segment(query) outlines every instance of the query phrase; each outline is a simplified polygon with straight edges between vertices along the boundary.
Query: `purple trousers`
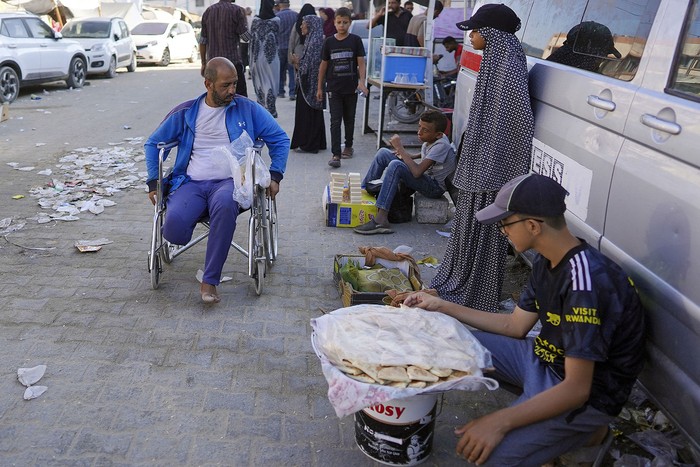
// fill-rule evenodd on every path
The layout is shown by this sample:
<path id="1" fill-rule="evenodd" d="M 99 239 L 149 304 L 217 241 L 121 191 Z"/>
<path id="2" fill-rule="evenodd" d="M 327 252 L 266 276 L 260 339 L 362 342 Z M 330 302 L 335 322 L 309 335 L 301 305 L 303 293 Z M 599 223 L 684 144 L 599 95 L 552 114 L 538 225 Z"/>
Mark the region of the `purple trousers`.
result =
<path id="1" fill-rule="evenodd" d="M 166 214 L 163 229 L 163 235 L 166 240 L 177 245 L 185 245 L 191 240 L 195 227 L 199 221 L 209 218 L 210 230 L 207 245 L 203 278 L 203 282 L 215 286 L 219 284 L 224 263 L 226 261 L 236 225 L 236 219 L 239 213 L 238 203 L 232 197 L 234 188 L 233 180 L 229 178 L 224 180 L 210 180 L 198 181 L 192 180 L 183 184 L 168 197 Z"/>

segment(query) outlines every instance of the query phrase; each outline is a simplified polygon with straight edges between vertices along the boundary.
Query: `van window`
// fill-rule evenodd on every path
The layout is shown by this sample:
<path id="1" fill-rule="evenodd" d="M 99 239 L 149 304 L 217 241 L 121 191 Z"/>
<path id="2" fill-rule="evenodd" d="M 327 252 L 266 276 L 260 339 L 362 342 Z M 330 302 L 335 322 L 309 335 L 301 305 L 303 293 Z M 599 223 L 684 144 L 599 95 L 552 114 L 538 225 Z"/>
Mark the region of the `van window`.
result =
<path id="1" fill-rule="evenodd" d="M 686 97 L 692 98 L 696 100 L 700 100 L 700 7 L 697 1 L 695 1 L 690 13 L 684 30 L 685 35 L 677 53 L 677 61 L 671 88 Z"/>
<path id="2" fill-rule="evenodd" d="M 599 56 L 604 59 L 599 72 L 618 79 L 628 81 L 634 78 L 648 38 L 651 27 L 657 12 L 660 0 L 590 0 L 583 21 L 593 21 L 606 25 L 612 33 L 614 42 L 614 49 L 609 51 L 607 56 Z M 584 47 L 577 44 L 573 50 L 577 51 L 577 47 Z M 585 54 L 585 50 L 580 51 Z"/>
<path id="3" fill-rule="evenodd" d="M 546 58 L 566 40 L 568 32 L 581 21 L 586 7 L 586 0 L 552 0 L 548 1 L 535 1 L 525 27 L 522 42 L 523 48 L 526 54 L 538 58 Z"/>
<path id="4" fill-rule="evenodd" d="M 529 56 L 549 60 L 627 81 L 634 79 L 660 0 L 512 0 L 507 3 L 523 21 L 523 27 L 516 34 L 521 40 L 524 51 Z"/>

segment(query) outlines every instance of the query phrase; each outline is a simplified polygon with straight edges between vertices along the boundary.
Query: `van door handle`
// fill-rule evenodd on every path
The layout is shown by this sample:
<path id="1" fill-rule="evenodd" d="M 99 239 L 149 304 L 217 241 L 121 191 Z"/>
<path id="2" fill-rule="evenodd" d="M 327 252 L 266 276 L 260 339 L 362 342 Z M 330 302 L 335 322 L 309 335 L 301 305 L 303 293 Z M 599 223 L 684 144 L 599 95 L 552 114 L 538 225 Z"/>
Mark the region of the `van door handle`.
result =
<path id="1" fill-rule="evenodd" d="M 657 130 L 674 135 L 680 134 L 682 127 L 676 123 L 664 120 L 650 114 L 643 114 L 640 119 L 642 124 Z"/>
<path id="2" fill-rule="evenodd" d="M 616 104 L 612 101 L 604 99 L 594 95 L 589 95 L 587 98 L 587 103 L 592 106 L 606 111 L 613 112 L 616 108 Z"/>

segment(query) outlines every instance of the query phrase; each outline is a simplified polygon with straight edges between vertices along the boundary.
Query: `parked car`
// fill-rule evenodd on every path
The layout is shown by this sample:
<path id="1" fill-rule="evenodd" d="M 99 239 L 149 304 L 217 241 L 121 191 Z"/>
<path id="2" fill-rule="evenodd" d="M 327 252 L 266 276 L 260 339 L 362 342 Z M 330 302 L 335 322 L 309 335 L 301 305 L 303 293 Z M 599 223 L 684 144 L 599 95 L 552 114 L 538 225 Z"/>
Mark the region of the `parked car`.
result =
<path id="1" fill-rule="evenodd" d="M 20 86 L 64 80 L 69 88 L 81 88 L 85 82 L 87 71 L 87 59 L 81 45 L 75 41 L 63 39 L 61 33 L 55 32 L 37 16 L 29 13 L 0 13 L 0 101 L 13 102 L 19 94 Z"/>
<path id="2" fill-rule="evenodd" d="M 88 75 L 104 75 L 110 78 L 116 77 L 117 68 L 126 67 L 129 72 L 134 72 L 137 66 L 136 47 L 127 25 L 122 18 L 111 18 L 97 17 L 95 18 L 73 19 L 67 22 L 61 31 L 63 37 L 77 40 L 84 47 L 88 60 Z"/>
<path id="3" fill-rule="evenodd" d="M 638 380 L 651 398 L 688 437 L 696 449 L 700 450 L 700 366 L 696 359 L 700 351 L 700 289 L 696 281 L 700 275 L 700 104 L 700 73 L 698 32 L 700 28 L 700 5 L 697 0 L 499 0 L 512 8 L 523 22 L 517 33 L 527 57 L 535 124 L 531 170 L 554 178 L 569 191 L 566 218 L 572 231 L 621 265 L 634 280 L 646 311 L 648 330 L 646 366 Z M 465 127 L 481 56 L 465 36 L 453 118 L 456 142 Z"/>
<path id="4" fill-rule="evenodd" d="M 182 21 L 168 21 L 148 20 L 137 25 L 131 30 L 136 45 L 138 61 L 144 63 L 154 63 L 165 67 L 173 60 L 187 60 L 192 64 L 199 56 L 199 48 L 193 28 L 189 23 Z"/>

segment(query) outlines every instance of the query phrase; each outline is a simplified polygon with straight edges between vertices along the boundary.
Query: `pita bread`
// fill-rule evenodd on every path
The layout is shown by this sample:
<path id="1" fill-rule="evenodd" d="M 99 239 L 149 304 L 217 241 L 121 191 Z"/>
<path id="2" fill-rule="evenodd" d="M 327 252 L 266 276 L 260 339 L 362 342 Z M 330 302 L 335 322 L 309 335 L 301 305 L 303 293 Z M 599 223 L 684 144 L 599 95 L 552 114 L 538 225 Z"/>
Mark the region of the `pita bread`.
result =
<path id="1" fill-rule="evenodd" d="M 407 385 L 410 388 L 425 388 L 427 385 L 428 384 L 424 381 L 413 381 Z"/>
<path id="2" fill-rule="evenodd" d="M 362 373 L 362 370 L 359 369 L 349 364 L 348 360 L 343 360 L 343 364 L 334 364 L 336 368 L 337 368 L 341 371 L 346 374 L 353 375 L 358 375 Z"/>
<path id="3" fill-rule="evenodd" d="M 423 369 L 416 366 L 408 366 L 407 371 L 408 375 L 411 380 L 415 381 L 436 382 L 440 379 L 435 375 Z"/>
<path id="4" fill-rule="evenodd" d="M 363 373 L 357 375 L 347 374 L 347 376 L 358 381 L 369 384 L 374 384 L 375 380 Z"/>
<path id="5" fill-rule="evenodd" d="M 382 368 L 381 366 L 364 362 L 356 361 L 358 362 L 351 362 L 353 366 L 361 370 L 371 378 L 376 381 L 381 383 L 381 379 L 378 375 L 379 370 Z"/>
<path id="6" fill-rule="evenodd" d="M 462 371 L 458 370 L 454 370 L 451 375 L 447 377 L 447 381 L 451 381 L 462 378 L 462 377 L 471 375 L 471 373 L 469 372 Z"/>
<path id="7" fill-rule="evenodd" d="M 378 377 L 384 380 L 394 382 L 403 382 L 407 383 L 411 381 L 408 375 L 405 367 L 393 366 L 388 367 L 382 367 L 378 372 Z"/>
<path id="8" fill-rule="evenodd" d="M 392 382 L 387 384 L 388 386 L 398 388 L 405 388 L 407 387 L 409 383 L 407 382 Z"/>
<path id="9" fill-rule="evenodd" d="M 452 370 L 448 368 L 445 368 L 433 367 L 429 369 L 430 373 L 431 373 L 439 377 L 439 378 L 443 378 L 448 377 L 451 373 L 452 375 Z"/>

